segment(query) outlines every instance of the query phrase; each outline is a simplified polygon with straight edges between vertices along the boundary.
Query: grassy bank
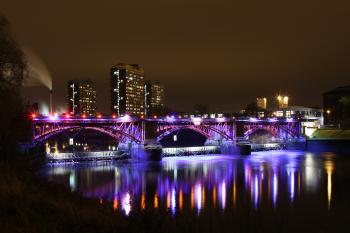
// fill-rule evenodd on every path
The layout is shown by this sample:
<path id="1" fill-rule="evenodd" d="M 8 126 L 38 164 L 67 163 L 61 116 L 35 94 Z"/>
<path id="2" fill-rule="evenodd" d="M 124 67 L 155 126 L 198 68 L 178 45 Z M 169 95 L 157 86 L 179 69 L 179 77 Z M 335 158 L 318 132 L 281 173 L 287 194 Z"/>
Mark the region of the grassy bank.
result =
<path id="1" fill-rule="evenodd" d="M 319 129 L 317 130 L 316 130 L 310 138 L 310 139 L 317 140 L 350 140 L 350 129 Z"/>

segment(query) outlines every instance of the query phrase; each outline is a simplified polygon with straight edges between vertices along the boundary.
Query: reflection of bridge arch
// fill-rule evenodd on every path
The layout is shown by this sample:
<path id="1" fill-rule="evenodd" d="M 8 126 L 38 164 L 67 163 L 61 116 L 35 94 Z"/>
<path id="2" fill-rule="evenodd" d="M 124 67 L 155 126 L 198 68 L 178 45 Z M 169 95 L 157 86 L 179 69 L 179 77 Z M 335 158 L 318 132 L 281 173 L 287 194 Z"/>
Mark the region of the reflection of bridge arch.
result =
<path id="1" fill-rule="evenodd" d="M 158 134 L 157 139 L 158 143 L 161 140 L 165 137 L 177 131 L 184 129 L 189 129 L 199 133 L 208 139 L 214 139 L 215 135 L 220 135 L 221 139 L 232 140 L 232 136 L 229 135 L 227 131 L 227 127 L 221 127 L 221 129 L 214 126 L 206 125 L 168 125 L 157 129 Z"/>
<path id="2" fill-rule="evenodd" d="M 112 127 L 103 127 L 83 126 L 65 126 L 61 127 L 57 127 L 44 132 L 43 134 L 39 134 L 35 136 L 34 137 L 34 141 L 40 143 L 45 141 L 54 136 L 69 130 L 77 130 L 81 129 L 88 130 L 93 130 L 108 135 L 113 138 L 119 141 L 121 141 L 123 137 L 124 137 L 134 142 L 138 143 L 142 142 L 140 140 L 129 134 L 121 130 L 116 129 Z"/>

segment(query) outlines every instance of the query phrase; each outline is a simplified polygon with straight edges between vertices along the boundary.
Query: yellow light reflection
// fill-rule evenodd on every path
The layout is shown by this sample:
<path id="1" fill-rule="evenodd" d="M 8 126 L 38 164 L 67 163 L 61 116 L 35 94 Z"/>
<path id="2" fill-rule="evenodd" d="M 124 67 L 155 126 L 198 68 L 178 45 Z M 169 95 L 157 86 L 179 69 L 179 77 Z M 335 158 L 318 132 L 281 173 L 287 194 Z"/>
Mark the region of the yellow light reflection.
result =
<path id="1" fill-rule="evenodd" d="M 334 166 L 333 161 L 327 161 L 325 162 L 325 166 L 327 177 L 327 194 L 328 204 L 328 208 L 329 210 L 331 206 L 332 192 L 332 175 L 334 168 Z"/>
<path id="2" fill-rule="evenodd" d="M 158 208 L 159 204 L 158 203 L 158 196 L 157 191 L 154 196 L 154 208 Z"/>
<path id="3" fill-rule="evenodd" d="M 113 204 L 113 209 L 116 210 L 118 209 L 118 202 L 117 197 L 114 197 Z"/>
<path id="4" fill-rule="evenodd" d="M 179 209 L 182 210 L 183 206 L 183 193 L 182 189 L 180 189 L 179 196 Z"/>
<path id="5" fill-rule="evenodd" d="M 204 208 L 205 204 L 205 189 L 203 185 L 202 192 L 202 208 Z"/>
<path id="6" fill-rule="evenodd" d="M 167 195 L 166 204 L 167 208 L 170 208 L 170 193 L 168 190 Z"/>
<path id="7" fill-rule="evenodd" d="M 191 209 L 195 208 L 194 207 L 194 189 L 192 185 L 191 190 L 191 201 L 190 199 L 191 203 Z"/>
<path id="8" fill-rule="evenodd" d="M 142 210 L 146 208 L 146 201 L 145 194 L 143 191 L 141 198 L 141 208 Z"/>
<path id="9" fill-rule="evenodd" d="M 217 194 L 216 187 L 214 184 L 213 193 L 213 203 L 214 209 L 216 206 L 216 202 Z"/>
<path id="10" fill-rule="evenodd" d="M 233 207 L 236 207 L 236 199 L 237 195 L 236 184 L 236 180 L 234 180 L 233 187 Z"/>

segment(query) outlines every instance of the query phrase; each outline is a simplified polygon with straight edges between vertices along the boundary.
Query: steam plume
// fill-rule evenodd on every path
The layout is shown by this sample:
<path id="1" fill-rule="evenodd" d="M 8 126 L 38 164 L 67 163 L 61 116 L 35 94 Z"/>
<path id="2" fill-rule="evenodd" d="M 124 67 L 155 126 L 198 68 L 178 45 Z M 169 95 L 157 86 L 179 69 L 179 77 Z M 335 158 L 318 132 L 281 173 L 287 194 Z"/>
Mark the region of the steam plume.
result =
<path id="1" fill-rule="evenodd" d="M 32 50 L 28 48 L 24 47 L 23 50 L 24 53 L 27 61 L 28 69 L 28 77 L 25 81 L 24 85 L 27 86 L 37 86 L 42 85 L 46 86 L 49 90 L 52 90 L 52 79 L 50 74 L 46 65 L 40 57 Z"/>

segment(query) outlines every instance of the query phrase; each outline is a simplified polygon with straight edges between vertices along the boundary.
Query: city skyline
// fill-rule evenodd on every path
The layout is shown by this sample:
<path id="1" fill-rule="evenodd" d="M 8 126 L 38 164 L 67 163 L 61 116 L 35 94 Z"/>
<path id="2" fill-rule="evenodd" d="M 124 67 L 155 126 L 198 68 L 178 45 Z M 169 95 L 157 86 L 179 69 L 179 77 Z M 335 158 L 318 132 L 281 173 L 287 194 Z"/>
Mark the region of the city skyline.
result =
<path id="1" fill-rule="evenodd" d="M 164 99 L 164 88 L 161 83 L 147 80 L 144 79 L 144 69 L 137 64 L 129 64 L 119 63 L 111 68 L 110 87 L 110 113 L 114 116 L 131 115 L 136 116 L 149 117 L 171 113 L 169 112 L 165 112 Z M 64 113 L 73 116 L 82 116 L 84 117 L 97 115 L 108 114 L 98 111 L 96 107 L 96 90 L 94 82 L 88 79 L 74 79 L 68 81 L 68 94 L 67 98 L 68 110 Z M 38 109 L 32 113 L 46 114 L 43 112 L 39 112 L 39 103 L 32 103 L 33 109 Z M 50 107 L 50 115 L 62 114 L 62 112 L 58 112 Z"/>
<path id="2" fill-rule="evenodd" d="M 268 93 L 263 97 L 255 96 L 256 99 L 250 98 L 245 101 L 240 102 L 242 107 L 239 109 L 232 109 L 227 111 L 220 109 L 215 110 L 206 104 L 201 104 L 200 106 L 206 107 L 208 112 L 236 113 L 240 112 L 250 105 L 257 101 L 258 108 L 262 103 L 258 103 L 264 100 L 267 109 L 285 108 L 288 104 L 291 98 L 290 96 L 283 94 L 281 95 L 281 91 L 272 93 Z M 39 104 L 39 109 L 47 109 L 43 113 L 50 113 L 50 90 L 43 84 L 36 85 L 23 86 L 23 90 L 25 98 L 29 97 L 28 100 L 31 100 L 30 104 Z M 99 98 L 100 100 L 96 102 L 95 113 L 101 114 L 117 113 L 112 109 L 116 107 L 113 104 L 113 83 L 108 83 L 103 89 L 110 89 L 110 96 L 107 96 L 108 99 Z M 196 111 L 196 104 L 193 104 L 190 108 L 172 109 L 168 108 L 168 106 L 164 104 L 165 95 L 164 94 L 164 85 L 158 81 L 150 80 L 146 78 L 143 82 L 144 84 L 154 85 L 161 85 L 162 95 L 161 102 L 163 103 L 157 107 L 165 108 L 173 112 L 186 112 L 190 113 Z M 69 103 L 67 106 L 67 98 L 69 99 L 70 93 L 66 94 L 65 99 L 54 99 L 53 112 L 60 113 L 71 113 L 71 108 Z M 43 92 L 43 98 L 33 100 L 33 95 L 28 94 L 30 88 L 39 89 Z M 293 106 L 303 106 L 315 108 L 323 108 L 322 103 L 311 105 L 306 105 L 302 103 L 297 104 L 292 101 Z M 88 81 L 94 83 L 95 97 L 96 100 L 96 92 L 95 83 L 89 78 L 80 78 L 66 81 L 69 83 L 73 81 Z M 128 66 L 136 66 L 139 70 L 139 64 L 131 64 L 119 63 L 116 65 L 112 66 L 112 70 L 116 67 L 125 65 Z M 102 108 L 106 111 L 104 111 L 96 107 L 102 103 L 107 104 L 109 99 L 109 109 Z M 140 110 L 146 115 L 146 102 L 141 105 L 145 108 Z M 65 100 L 65 104 L 57 106 L 56 101 L 60 103 Z M 142 81 L 144 78 L 144 69 L 140 68 L 142 71 Z M 113 80 L 113 71 L 110 75 L 110 81 Z M 325 91 L 319 94 L 322 98 L 322 96 Z M 30 82 L 36 82 L 38 81 L 30 80 Z M 288 90 L 282 93 L 289 93 Z M 35 93 L 34 97 L 37 97 L 37 93 Z M 102 96 L 106 97 L 105 92 Z M 40 106 L 44 104 L 44 108 Z M 347 87 L 345 86 L 337 86 L 340 87 Z M 269 101 L 268 106 L 266 101 Z M 146 97 L 143 98 L 145 102 Z M 292 100 L 296 99 L 292 97 Z M 152 113 L 156 115 L 158 113 Z"/>
<path id="3" fill-rule="evenodd" d="M 322 93 L 334 87 L 348 85 L 349 70 L 350 36 L 346 29 L 348 15 L 340 3 L 331 7 L 316 0 L 301 4 L 289 1 L 282 4 L 274 1 L 253 6 L 243 3 L 201 1 L 192 3 L 180 2 L 166 4 L 153 2 L 142 3 L 108 2 L 98 4 L 76 1 L 68 5 L 51 2 L 34 1 L 28 2 L 4 1 L 0 4 L 2 11 L 12 24 L 13 34 L 20 44 L 34 50 L 46 63 L 53 78 L 54 98 L 57 108 L 65 106 L 65 83 L 73 77 L 92 79 L 96 84 L 98 96 L 98 109 L 103 112 L 109 112 L 110 104 L 100 100 L 109 99 L 109 93 L 105 91 L 109 80 L 109 67 L 119 62 L 140 64 L 145 70 L 145 77 L 150 80 L 157 80 L 164 84 L 167 91 L 166 105 L 175 110 L 191 110 L 195 104 L 206 104 L 213 111 L 237 111 L 245 107 L 242 98 L 253 103 L 257 96 L 271 97 L 280 91 L 292 97 L 291 102 L 296 105 L 321 106 Z M 30 88 L 29 93 L 41 93 L 37 98 L 48 98 L 44 88 Z M 119 14 L 115 13 L 115 9 L 124 9 Z M 79 8 L 84 4 L 84 12 Z M 128 12 L 133 12 L 130 18 Z"/>

